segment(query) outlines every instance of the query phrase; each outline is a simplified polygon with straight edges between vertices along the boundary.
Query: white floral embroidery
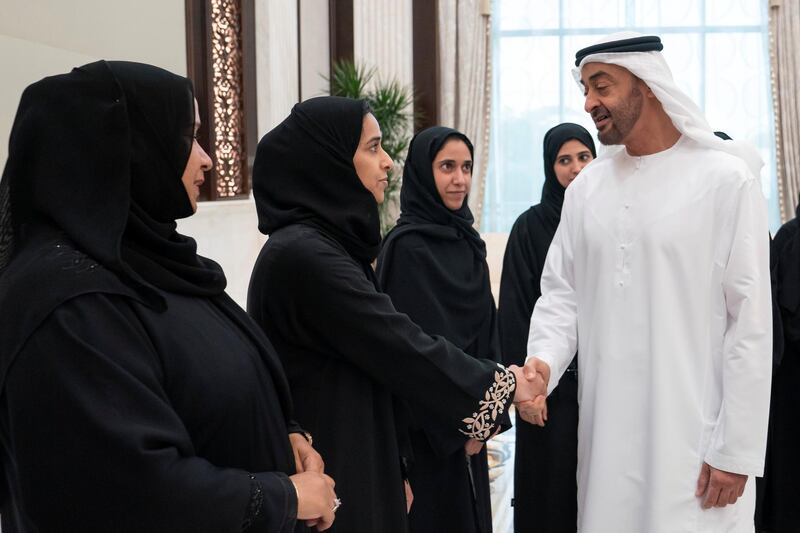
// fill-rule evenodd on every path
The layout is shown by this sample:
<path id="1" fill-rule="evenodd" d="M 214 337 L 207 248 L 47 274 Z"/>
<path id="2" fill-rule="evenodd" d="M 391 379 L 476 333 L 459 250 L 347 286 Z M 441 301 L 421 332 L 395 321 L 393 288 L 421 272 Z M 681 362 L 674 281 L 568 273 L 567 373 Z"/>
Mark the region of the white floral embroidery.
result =
<path id="1" fill-rule="evenodd" d="M 484 399 L 479 402 L 478 412 L 474 412 L 471 417 L 464 418 L 463 421 L 466 425 L 467 430 L 459 430 L 465 435 L 471 438 L 483 441 L 487 440 L 491 435 L 498 415 L 503 413 L 511 395 L 515 389 L 516 385 L 514 374 L 498 363 L 499 370 L 495 372 L 495 381 L 486 392 Z"/>

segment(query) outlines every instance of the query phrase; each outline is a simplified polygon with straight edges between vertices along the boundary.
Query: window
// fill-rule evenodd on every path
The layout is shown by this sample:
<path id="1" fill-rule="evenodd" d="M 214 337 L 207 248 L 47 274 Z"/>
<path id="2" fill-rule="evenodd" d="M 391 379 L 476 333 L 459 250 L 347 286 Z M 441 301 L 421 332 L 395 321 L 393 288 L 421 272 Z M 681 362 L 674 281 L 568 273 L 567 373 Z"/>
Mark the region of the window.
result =
<path id="1" fill-rule="evenodd" d="M 703 110 L 712 128 L 724 131 L 734 138 L 747 140 L 758 147 L 765 162 L 762 172 L 762 188 L 769 204 L 770 226 L 774 231 L 780 226 L 775 165 L 773 115 L 769 71 L 768 42 L 768 20 L 765 2 L 758 0 L 494 0 L 493 19 L 493 78 L 492 141 L 481 230 L 508 232 L 520 213 L 539 201 L 543 180 L 542 144 L 544 133 L 559 122 L 573 122 L 583 125 L 594 135 L 596 131 L 588 115 L 583 110 L 583 97 L 571 75 L 575 52 L 592 43 L 600 36 L 626 29 L 660 36 L 664 44 L 664 54 L 677 83 Z"/>

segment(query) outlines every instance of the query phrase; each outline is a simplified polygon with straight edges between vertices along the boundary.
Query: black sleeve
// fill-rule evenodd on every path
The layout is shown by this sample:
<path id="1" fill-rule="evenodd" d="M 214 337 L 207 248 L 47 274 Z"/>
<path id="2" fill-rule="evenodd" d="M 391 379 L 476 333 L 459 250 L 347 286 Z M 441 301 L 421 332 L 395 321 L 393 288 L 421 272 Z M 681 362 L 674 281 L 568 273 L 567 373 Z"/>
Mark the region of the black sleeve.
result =
<path id="1" fill-rule="evenodd" d="M 420 253 L 419 245 L 409 245 L 410 239 L 406 237 L 393 242 L 392 265 L 379 264 L 381 288 L 390 296 L 393 306 L 408 314 L 410 319 L 420 326 L 425 332 L 437 327 L 441 333 L 453 327 L 439 301 L 435 292 L 431 291 L 420 273 L 429 272 L 433 267 L 428 263 L 432 255 L 425 252 Z M 416 423 L 417 428 L 425 432 L 428 441 L 434 451 L 441 456 L 447 456 L 462 448 L 468 439 L 465 435 L 439 423 L 434 419 L 418 416 L 426 411 L 417 402 L 410 402 L 410 414 Z M 445 338 L 451 338 L 445 333 Z"/>
<path id="2" fill-rule="evenodd" d="M 540 297 L 540 274 L 535 253 L 529 242 L 523 217 L 520 217 L 513 227 L 506 247 L 501 278 L 498 311 L 498 326 L 504 364 L 523 365 L 527 352 L 527 341 L 530 328 L 530 320 L 536 300 Z"/>
<path id="3" fill-rule="evenodd" d="M 285 473 L 248 471 L 211 464 L 194 453 L 192 441 L 162 388 L 159 359 L 143 327 L 125 299 L 97 294 L 81 296 L 59 307 L 34 333 L 18 357 L 8 376 L 5 395 L 10 443 L 25 514 L 37 524 L 37 531 L 126 532 L 157 531 L 207 533 L 250 531 L 291 533 L 296 521 L 297 502 L 295 488 Z"/>
<path id="4" fill-rule="evenodd" d="M 514 374 L 491 360 L 473 358 L 440 337 L 428 335 L 404 314 L 397 312 L 387 294 L 378 292 L 358 263 L 330 244 L 316 240 L 275 251 L 287 253 L 273 263 L 274 269 L 261 286 L 261 301 L 269 301 L 283 309 L 292 304 L 274 300 L 274 295 L 283 294 L 299 303 L 291 311 L 299 316 L 286 319 L 295 329 L 286 334 L 305 349 L 319 351 L 321 345 L 329 353 L 349 361 L 399 397 L 422 405 L 451 428 L 457 428 L 468 437 L 485 440 L 493 434 L 498 421 L 507 418 L 507 409 L 512 400 L 515 387 Z"/>

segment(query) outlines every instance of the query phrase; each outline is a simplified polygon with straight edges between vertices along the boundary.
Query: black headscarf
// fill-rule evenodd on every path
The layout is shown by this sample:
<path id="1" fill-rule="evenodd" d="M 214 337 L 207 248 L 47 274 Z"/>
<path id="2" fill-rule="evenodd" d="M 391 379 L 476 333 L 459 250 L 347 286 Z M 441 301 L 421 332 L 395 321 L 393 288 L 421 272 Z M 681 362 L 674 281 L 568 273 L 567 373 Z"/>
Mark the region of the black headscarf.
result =
<path id="1" fill-rule="evenodd" d="M 192 295 L 213 295 L 222 293 L 227 282 L 218 264 L 197 255 L 195 241 L 177 233 L 175 220 L 192 214 L 191 204 L 181 179 L 193 146 L 194 102 L 191 81 L 156 67 L 137 63 L 100 61 L 77 68 L 67 74 L 49 77 L 31 85 L 24 91 L 11 134 L 9 156 L 3 175 L 3 185 L 9 188 L 10 217 L 15 251 L 8 270 L 13 271 L 14 258 L 35 243 L 42 246 L 44 234 L 68 241 L 77 251 L 116 275 L 119 281 L 156 309 L 165 305 L 156 288 Z M 4 278 L 16 273 L 19 283 L 37 283 L 23 272 L 8 272 Z M 8 280 L 3 278 L 0 298 L 7 293 Z M 42 306 L 59 304 L 48 296 Z"/>
<path id="2" fill-rule="evenodd" d="M 330 96 L 313 98 L 295 105 L 289 117 L 263 137 L 259 143 L 253 169 L 253 188 L 259 219 L 259 230 L 267 235 L 283 227 L 297 223 L 312 225 L 334 238 L 353 256 L 363 261 L 372 261 L 378 253 L 380 244 L 380 228 L 377 205 L 374 196 L 364 187 L 355 170 L 353 159 L 359 143 L 364 115 L 367 109 L 364 101 Z"/>
<path id="3" fill-rule="evenodd" d="M 385 238 L 378 263 L 378 274 L 381 285 L 389 287 L 389 280 L 413 279 L 414 289 L 435 296 L 436 305 L 419 305 L 414 299 L 414 291 L 406 296 L 393 294 L 393 301 L 400 298 L 402 305 L 396 301 L 397 308 L 417 317 L 419 322 L 426 325 L 426 331 L 441 335 L 463 349 L 467 349 L 484 330 L 482 326 L 493 320 L 494 308 L 487 264 L 485 243 L 472 225 L 474 220 L 466 197 L 458 210 L 451 210 L 446 207 L 437 190 L 433 173 L 433 161 L 448 140 L 455 139 L 463 141 L 473 155 L 473 145 L 464 134 L 450 128 L 436 126 L 421 131 L 411 141 L 404 169 L 401 191 L 401 213 L 397 225 Z M 425 272 L 414 272 L 418 262 L 404 253 L 395 253 L 399 241 L 413 235 L 425 245 L 414 252 L 428 255 L 425 263 L 431 267 Z M 477 354 L 484 358 L 488 354 Z"/>
<path id="4" fill-rule="evenodd" d="M 477 252 L 485 256 L 485 246 L 478 232 L 473 228 L 474 218 L 468 205 L 468 197 L 465 198 L 460 208 L 453 211 L 446 207 L 436 188 L 432 165 L 435 157 L 447 141 L 454 139 L 462 140 L 467 146 L 474 161 L 474 149 L 470 140 L 462 133 L 448 127 L 435 126 L 419 132 L 411 141 L 403 173 L 401 192 L 401 212 L 397 225 L 401 227 L 410 224 L 433 226 L 447 226 L 455 229 L 475 247 Z M 436 227 L 429 227 L 430 231 Z"/>
<path id="5" fill-rule="evenodd" d="M 549 216 L 555 215 L 559 221 L 563 204 L 565 189 L 558 181 L 554 168 L 560 148 L 569 140 L 577 140 L 586 146 L 591 152 L 593 157 L 597 156 L 594 142 L 588 131 L 580 125 L 572 123 L 562 123 L 548 130 L 543 140 L 543 158 L 545 178 L 541 196 L 541 204 Z"/>

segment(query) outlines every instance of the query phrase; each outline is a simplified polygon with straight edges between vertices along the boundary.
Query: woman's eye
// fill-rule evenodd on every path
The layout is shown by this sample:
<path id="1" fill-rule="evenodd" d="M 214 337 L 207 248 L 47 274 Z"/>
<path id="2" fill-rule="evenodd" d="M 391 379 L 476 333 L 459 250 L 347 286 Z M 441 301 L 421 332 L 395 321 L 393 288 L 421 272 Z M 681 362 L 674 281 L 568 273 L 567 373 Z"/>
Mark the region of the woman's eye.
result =
<path id="1" fill-rule="evenodd" d="M 581 156 L 581 160 L 582 162 L 586 162 L 591 160 L 591 157 L 587 154 Z"/>
<path id="2" fill-rule="evenodd" d="M 472 171 L 472 164 L 465 164 L 463 167 L 463 171 L 466 173 L 471 173 Z"/>
<path id="3" fill-rule="evenodd" d="M 448 162 L 445 162 L 441 164 L 440 168 L 443 170 L 448 171 L 452 170 L 452 164 Z"/>
<path id="4" fill-rule="evenodd" d="M 565 158 L 567 157 L 559 159 L 559 164 L 564 165 L 568 165 L 570 162 L 570 158 Z"/>

